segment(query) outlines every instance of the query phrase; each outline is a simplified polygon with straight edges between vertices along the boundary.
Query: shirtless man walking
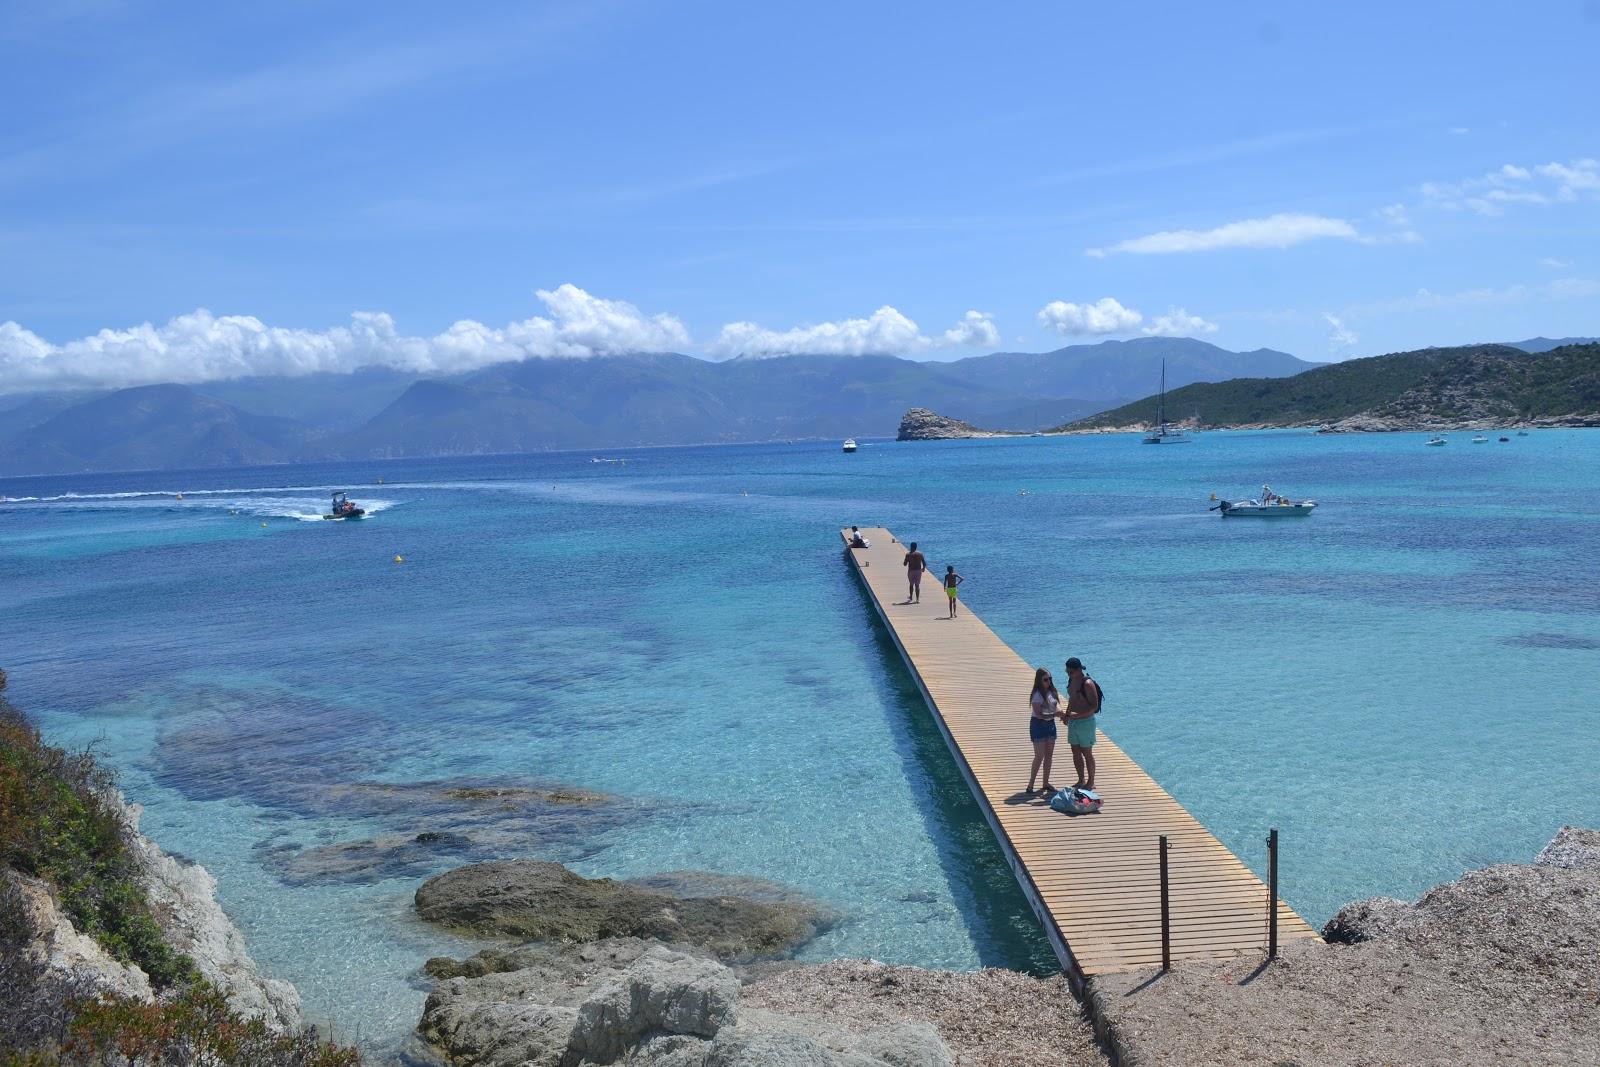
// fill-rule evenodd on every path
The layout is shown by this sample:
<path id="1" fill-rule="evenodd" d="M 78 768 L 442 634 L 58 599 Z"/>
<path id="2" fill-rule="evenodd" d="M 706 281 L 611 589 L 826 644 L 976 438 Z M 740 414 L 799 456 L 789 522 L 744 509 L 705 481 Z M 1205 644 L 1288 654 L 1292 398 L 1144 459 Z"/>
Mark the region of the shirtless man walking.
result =
<path id="1" fill-rule="evenodd" d="M 924 554 L 919 551 L 917 542 L 910 542 L 909 549 L 904 558 L 903 564 L 906 568 L 909 586 L 907 603 L 920 603 L 920 581 L 923 573 L 927 567 L 927 562 Z"/>

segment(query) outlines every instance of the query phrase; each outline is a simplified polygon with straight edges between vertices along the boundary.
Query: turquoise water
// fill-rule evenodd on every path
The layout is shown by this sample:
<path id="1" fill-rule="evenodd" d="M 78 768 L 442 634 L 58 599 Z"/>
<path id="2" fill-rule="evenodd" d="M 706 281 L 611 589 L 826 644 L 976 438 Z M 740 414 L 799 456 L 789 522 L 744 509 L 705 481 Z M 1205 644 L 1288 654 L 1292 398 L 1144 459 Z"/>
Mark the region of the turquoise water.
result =
<path id="1" fill-rule="evenodd" d="M 300 985 L 311 1015 L 386 1048 L 416 1022 L 426 956 L 472 949 L 411 920 L 408 897 L 423 876 L 486 855 L 548 855 L 593 876 L 696 868 L 775 879 L 831 902 L 842 922 L 804 952 L 809 959 L 854 955 L 935 966 L 1049 968 L 1052 958 L 899 663 L 838 555 L 839 524 L 885 524 L 967 575 L 963 598 L 1028 659 L 1049 665 L 1079 654 L 1108 689 L 1104 728 L 1249 864 L 1260 869 L 1268 827 L 1282 831 L 1284 896 L 1315 923 L 1354 897 L 1415 894 L 1474 865 L 1527 858 L 1564 823 L 1600 824 L 1600 738 L 1593 695 L 1600 672 L 1600 433 L 1546 430 L 1510 443 L 1426 449 L 1417 435 L 1208 434 L 1184 448 L 1145 448 L 1128 436 L 905 444 L 868 442 L 852 457 L 830 444 L 623 451 L 626 465 L 570 454 L 0 481 L 0 663 L 11 672 L 12 696 L 62 741 L 96 744 L 162 844 L 207 865 L 263 965 Z M 611 805 L 456 806 L 439 799 L 437 783 L 574 786 L 616 796 Z M 455 846 L 370 867 L 303 865 L 314 848 L 445 828 Z M 1210 492 L 1251 496 L 1262 482 L 1324 503 L 1305 521 L 1222 520 L 1205 510 Z M 332 487 L 381 510 L 365 523 L 316 522 Z"/>

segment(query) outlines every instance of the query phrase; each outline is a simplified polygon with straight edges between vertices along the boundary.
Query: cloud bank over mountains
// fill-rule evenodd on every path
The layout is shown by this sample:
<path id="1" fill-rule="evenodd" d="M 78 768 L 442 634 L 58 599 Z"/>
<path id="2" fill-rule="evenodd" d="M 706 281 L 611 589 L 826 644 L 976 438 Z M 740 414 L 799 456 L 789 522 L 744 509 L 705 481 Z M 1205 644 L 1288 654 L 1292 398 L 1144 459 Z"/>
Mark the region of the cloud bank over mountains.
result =
<path id="1" fill-rule="evenodd" d="M 695 345 L 684 322 L 669 314 L 647 315 L 628 302 L 597 297 L 570 283 L 536 293 L 545 313 L 496 328 L 474 320 L 461 320 L 434 336 L 405 335 L 387 312 L 355 312 L 347 325 L 321 330 L 273 326 L 249 315 L 215 315 L 203 308 L 158 325 L 147 323 L 127 329 L 108 329 L 58 346 L 13 321 L 0 323 L 0 394 L 38 390 L 128 386 L 170 382 L 188 384 L 253 376 L 293 377 L 322 372 L 344 373 L 375 364 L 426 374 L 454 374 L 494 364 L 531 358 L 574 358 L 644 352 L 691 351 Z M 997 349 L 1002 337 L 992 314 L 972 309 L 943 332 L 928 332 L 893 306 L 884 305 L 870 315 L 776 330 L 746 320 L 727 324 L 703 350 L 712 358 L 761 358 L 790 354 L 911 356 L 948 349 Z M 1217 332 L 1217 325 L 1177 307 L 1153 320 L 1107 296 L 1092 303 L 1049 302 L 1038 314 L 1039 323 L 1064 336 L 1140 333 L 1150 336 L 1188 336 Z"/>
<path id="2" fill-rule="evenodd" d="M 425 373 L 454 373 L 495 363 L 532 357 L 570 358 L 629 352 L 674 350 L 689 346 L 689 331 L 671 315 L 646 316 L 629 303 L 596 297 L 569 283 L 535 293 L 548 312 L 498 329 L 464 319 L 431 338 L 402 335 L 387 312 L 356 312 L 349 325 L 320 331 L 269 326 L 253 316 L 216 316 L 203 309 L 176 317 L 159 327 L 148 323 L 125 330 L 107 330 L 60 345 L 51 344 L 14 322 L 0 323 L 0 392 L 31 389 L 137 385 L 161 382 L 191 383 L 248 376 L 297 376 L 320 372 L 346 372 L 375 363 Z"/>

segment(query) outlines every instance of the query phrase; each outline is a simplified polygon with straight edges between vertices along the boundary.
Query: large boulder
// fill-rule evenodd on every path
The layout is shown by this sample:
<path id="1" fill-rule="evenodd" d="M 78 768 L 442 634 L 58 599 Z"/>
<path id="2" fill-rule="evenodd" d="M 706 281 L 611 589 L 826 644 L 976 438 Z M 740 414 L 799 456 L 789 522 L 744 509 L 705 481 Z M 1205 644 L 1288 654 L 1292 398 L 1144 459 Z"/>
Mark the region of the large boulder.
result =
<path id="1" fill-rule="evenodd" d="M 616 1061 L 649 1034 L 663 1034 L 710 1038 L 735 1019 L 740 985 L 738 978 L 727 968 L 715 962 L 656 947 L 649 950 L 625 970 L 601 982 L 579 1007 L 577 1022 L 571 1034 L 570 1049 L 584 1059 L 603 1064 Z"/>
<path id="2" fill-rule="evenodd" d="M 414 894 L 419 916 L 457 932 L 561 943 L 584 943 L 609 938 L 638 938 L 698 945 L 725 959 L 745 959 L 786 954 L 813 938 L 829 921 L 823 909 L 802 900 L 755 900 L 737 896 L 683 896 L 609 879 L 586 879 L 555 862 L 519 860 L 472 864 L 428 880 Z"/>

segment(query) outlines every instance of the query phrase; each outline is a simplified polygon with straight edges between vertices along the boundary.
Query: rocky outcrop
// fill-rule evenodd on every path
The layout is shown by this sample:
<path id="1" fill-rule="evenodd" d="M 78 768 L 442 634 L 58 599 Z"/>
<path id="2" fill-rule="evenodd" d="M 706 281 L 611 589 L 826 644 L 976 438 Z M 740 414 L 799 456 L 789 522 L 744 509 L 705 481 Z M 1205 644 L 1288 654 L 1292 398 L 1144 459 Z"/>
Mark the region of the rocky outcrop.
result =
<path id="1" fill-rule="evenodd" d="M 452 1062 L 489 1067 L 575 1067 L 592 1064 L 654 1065 L 658 1067 L 948 1067 L 954 1060 L 935 1030 L 925 1023 L 907 1020 L 859 1029 L 741 1006 L 741 979 L 727 966 L 707 957 L 633 939 L 559 949 L 531 946 L 519 956 L 499 956 L 491 966 L 474 978 L 461 974 L 443 981 L 428 998 L 418 1033 Z M 498 969 L 510 963 L 522 964 L 509 970 Z"/>
<path id="2" fill-rule="evenodd" d="M 1013 432 L 984 430 L 963 421 L 939 415 L 925 408 L 911 408 L 902 417 L 897 436 L 900 441 L 1002 437 L 1018 435 Z"/>
<path id="3" fill-rule="evenodd" d="M 750 894 L 685 895 L 609 879 L 586 879 L 554 862 L 520 860 L 471 864 L 426 881 L 415 893 L 416 912 L 424 919 L 458 932 L 558 943 L 585 943 L 611 938 L 635 938 L 697 945 L 724 959 L 748 959 L 784 955 L 816 936 L 832 919 L 824 909 L 802 899 L 751 899 Z"/>
<path id="4" fill-rule="evenodd" d="M 78 930 L 47 882 L 8 868 L 0 869 L 0 1009 L 7 1017 L 0 1033 L 25 1041 L 58 1035 L 69 1018 L 71 1002 L 93 997 L 119 998 L 149 1003 L 158 996 L 148 975 L 139 966 L 117 960 L 95 938 Z M 302 1025 L 298 994 L 291 984 L 265 977 L 247 952 L 243 938 L 215 899 L 216 882 L 204 868 L 173 857 L 137 831 L 140 809 L 112 795 L 107 799 L 129 827 L 128 845 L 141 867 L 143 887 L 164 939 L 173 949 L 191 958 L 201 976 L 226 996 L 229 1006 L 240 1015 L 262 1018 L 273 1030 L 298 1031 Z M 11 1024 L 22 1019 L 22 1030 Z"/>
<path id="5" fill-rule="evenodd" d="M 291 983 L 266 977 L 248 953 L 243 936 L 216 900 L 216 880 L 204 867 L 172 857 L 137 829 L 142 809 L 136 805 L 122 805 L 132 833 L 131 845 L 145 872 L 146 890 L 157 920 L 170 946 L 193 959 L 201 975 L 227 997 L 230 1008 L 243 1015 L 263 1018 L 275 1029 L 294 1030 L 301 1026 L 299 995 Z"/>
<path id="6" fill-rule="evenodd" d="M 1148 972 L 1097 977 L 1090 989 L 1126 1061 L 1171 1064 L 1290 1062 L 1345 1067 L 1376 1063 L 1400 1065 L 1482 1063 L 1535 1065 L 1596 1063 L 1600 1042 L 1600 1003 L 1596 997 L 1596 960 L 1600 958 L 1600 832 L 1567 826 L 1527 865 L 1502 864 L 1478 870 L 1429 891 L 1413 903 L 1384 898 L 1347 905 L 1324 929 L 1327 939 L 1289 942 L 1278 961 L 1266 965 L 1258 952 L 1226 962 L 1186 962 L 1159 976 Z"/>

